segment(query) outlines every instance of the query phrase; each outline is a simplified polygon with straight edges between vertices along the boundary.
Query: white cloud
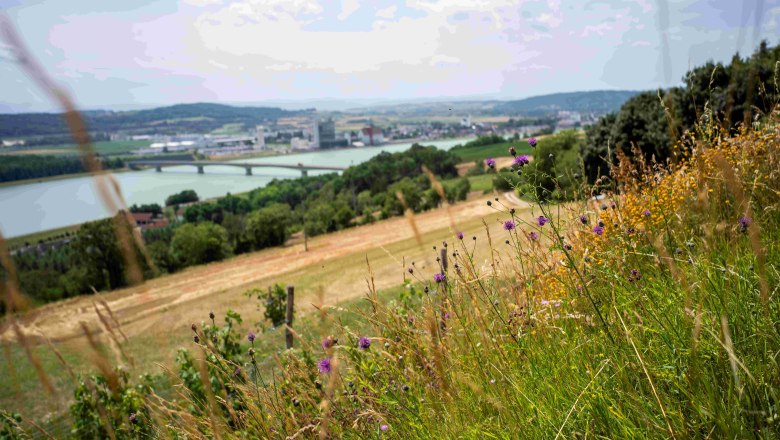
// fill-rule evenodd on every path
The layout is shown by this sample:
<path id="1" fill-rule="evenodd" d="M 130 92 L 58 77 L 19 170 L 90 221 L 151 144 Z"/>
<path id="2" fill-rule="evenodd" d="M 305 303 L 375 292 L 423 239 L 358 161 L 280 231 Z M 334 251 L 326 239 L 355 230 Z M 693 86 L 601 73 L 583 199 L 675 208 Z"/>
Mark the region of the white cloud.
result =
<path id="1" fill-rule="evenodd" d="M 347 18 L 355 12 L 360 8 L 360 4 L 359 0 L 342 0 L 340 5 L 342 5 L 340 14 L 338 16 L 338 20 L 343 20 Z"/>
<path id="2" fill-rule="evenodd" d="M 327 96 L 397 97 L 478 94 L 530 95 L 556 91 L 610 87 L 652 88 L 659 85 L 657 71 L 659 52 L 655 0 L 622 1 L 612 0 L 406 0 L 399 2 L 344 0 L 186 0 L 180 3 L 166 0 L 109 12 L 96 12 L 88 0 L 73 0 L 66 5 L 54 0 L 43 0 L 30 6 L 19 6 L 24 13 L 9 12 L 42 62 L 80 96 L 98 101 L 126 102 L 131 97 L 144 102 L 162 101 L 296 99 Z M 682 0 L 669 3 L 668 39 L 672 42 L 673 78 L 681 78 L 691 49 L 706 43 L 706 56 L 721 60 L 729 58 L 734 44 L 717 44 L 734 39 L 738 29 L 721 30 L 686 24 L 696 13 L 687 9 L 706 0 Z M 775 35 L 780 17 L 777 8 L 767 7 L 761 39 Z M 13 87 L 1 98 L 10 102 L 34 101 L 21 87 Z M 20 78 L 6 69 L 0 69 L 0 83 L 15 84 Z"/>
<path id="3" fill-rule="evenodd" d="M 395 15 L 397 10 L 397 6 L 395 5 L 390 6 L 390 7 L 378 10 L 375 15 L 380 18 L 392 19 Z"/>

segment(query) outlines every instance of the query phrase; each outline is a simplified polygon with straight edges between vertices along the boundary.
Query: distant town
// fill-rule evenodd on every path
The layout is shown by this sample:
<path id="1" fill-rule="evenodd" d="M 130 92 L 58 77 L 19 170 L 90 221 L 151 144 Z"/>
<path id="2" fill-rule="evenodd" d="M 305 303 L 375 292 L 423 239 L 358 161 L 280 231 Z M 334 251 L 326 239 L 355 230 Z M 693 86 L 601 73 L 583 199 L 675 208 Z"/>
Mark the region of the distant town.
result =
<path id="1" fill-rule="evenodd" d="M 431 121 L 397 124 L 381 127 L 370 122 L 364 126 L 356 129 L 345 129 L 338 126 L 333 117 L 321 118 L 314 117 L 310 120 L 281 120 L 269 126 L 259 124 L 251 130 L 225 135 L 190 133 L 171 135 L 157 134 L 131 135 L 123 133 L 110 134 L 110 141 L 148 141 L 148 147 L 136 149 L 133 154 L 145 156 L 179 152 L 196 152 L 205 156 L 235 155 L 255 151 L 266 151 L 285 153 L 334 148 L 378 146 L 383 144 L 413 140 L 420 141 L 494 134 L 509 137 L 523 137 L 585 127 L 598 119 L 598 115 L 561 110 L 551 116 L 528 123 L 510 118 L 500 122 L 478 122 L 469 115 L 463 116 L 460 121 L 453 123 Z M 20 141 L 4 141 L 4 146 L 20 146 Z"/>
<path id="2" fill-rule="evenodd" d="M 628 91 L 599 91 L 548 95 L 516 101 L 486 101 L 416 104 L 401 106 L 380 106 L 333 112 L 319 112 L 312 108 L 291 111 L 268 107 L 239 107 L 216 104 L 184 104 L 132 112 L 119 112 L 100 110 L 84 112 L 93 142 L 101 144 L 98 153 L 105 156 L 120 155 L 151 156 L 177 154 L 194 154 L 202 158 L 254 154 L 281 154 L 325 149 L 371 147 L 390 143 L 413 142 L 487 135 L 497 135 L 507 138 L 521 138 L 569 129 L 579 129 L 594 123 L 601 116 L 616 109 L 635 92 Z M 74 149 L 70 135 L 59 114 L 5 114 L 0 116 L 0 152 L 7 154 L 58 154 L 69 144 Z"/>

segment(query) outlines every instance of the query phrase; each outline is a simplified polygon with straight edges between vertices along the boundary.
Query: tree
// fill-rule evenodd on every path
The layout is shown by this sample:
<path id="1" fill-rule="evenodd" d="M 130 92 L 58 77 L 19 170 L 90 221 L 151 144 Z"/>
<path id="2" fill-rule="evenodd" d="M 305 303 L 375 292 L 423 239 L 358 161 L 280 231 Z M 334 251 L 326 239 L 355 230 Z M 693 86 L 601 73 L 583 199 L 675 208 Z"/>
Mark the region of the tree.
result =
<path id="1" fill-rule="evenodd" d="M 188 266 L 222 260 L 232 254 L 232 249 L 229 242 L 227 233 L 223 227 L 209 222 L 205 222 L 196 225 L 192 224 L 184 224 L 176 230 L 171 243 L 171 252 L 175 259 L 183 266 Z"/>
<path id="2" fill-rule="evenodd" d="M 165 206 L 170 206 L 188 203 L 196 202 L 200 199 L 194 190 L 184 190 L 180 192 L 172 195 L 165 199 Z"/>
<path id="3" fill-rule="evenodd" d="M 154 203 L 152 204 L 132 205 L 129 209 L 130 212 L 135 213 L 151 213 L 156 216 L 162 214 L 162 207 L 158 204 Z"/>
<path id="4" fill-rule="evenodd" d="M 114 219 L 107 219 L 98 221 L 86 223 L 79 229 L 72 244 L 74 255 L 74 260 L 79 262 L 78 265 L 87 268 L 87 282 L 98 290 L 107 289 L 114 289 L 126 285 L 125 268 L 125 259 L 117 239 Z M 124 221 L 124 217 L 119 214 L 128 236 L 132 236 L 132 227 Z"/>
<path id="5" fill-rule="evenodd" d="M 536 193 L 536 197 L 543 200 L 552 198 L 558 200 L 569 200 L 575 197 L 577 188 L 577 180 L 574 176 L 579 171 L 580 163 L 580 150 L 584 140 L 575 130 L 567 130 L 540 140 L 538 144 L 534 160 L 527 168 L 525 181 L 532 186 Z"/>
<path id="6" fill-rule="evenodd" d="M 284 244 L 289 237 L 288 227 L 293 223 L 293 215 L 289 205 L 276 203 L 260 209 L 249 214 L 246 218 L 246 232 L 248 241 L 251 243 L 253 249 L 259 249 Z"/>
<path id="7" fill-rule="evenodd" d="M 648 161 L 653 157 L 661 163 L 670 157 L 672 145 L 687 133 L 696 132 L 704 124 L 715 124 L 724 130 L 732 133 L 740 127 L 751 124 L 755 119 L 768 115 L 780 96 L 780 91 L 771 86 L 776 66 L 780 59 L 780 45 L 770 48 L 763 41 L 757 51 L 747 60 L 735 55 L 728 65 L 710 62 L 689 71 L 683 79 L 685 86 L 672 88 L 668 90 L 641 93 L 626 101 L 618 113 L 606 116 L 587 130 L 588 142 L 581 147 L 585 170 L 590 181 L 608 172 L 610 165 L 616 163 L 618 157 L 613 153 L 619 151 L 629 157 L 634 154 L 634 146 Z M 699 130 L 696 139 L 702 139 L 705 134 Z M 612 152 L 611 157 L 606 158 L 608 145 Z"/>

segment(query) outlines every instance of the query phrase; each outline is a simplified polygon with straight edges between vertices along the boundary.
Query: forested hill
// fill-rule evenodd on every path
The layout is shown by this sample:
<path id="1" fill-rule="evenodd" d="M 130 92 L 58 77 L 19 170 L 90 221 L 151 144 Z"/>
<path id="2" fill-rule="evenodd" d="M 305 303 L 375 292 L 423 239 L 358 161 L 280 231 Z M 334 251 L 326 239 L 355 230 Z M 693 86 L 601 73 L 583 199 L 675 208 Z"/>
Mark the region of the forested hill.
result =
<path id="1" fill-rule="evenodd" d="M 91 132 L 112 132 L 121 130 L 136 134 L 155 133 L 178 133 L 190 131 L 197 132 L 210 131 L 221 127 L 226 124 L 241 124 L 251 127 L 266 120 L 270 120 L 312 112 L 314 110 L 285 110 L 274 107 L 240 107 L 207 103 L 183 104 L 138 111 L 91 111 L 83 112 Z M 27 113 L 25 114 L 0 114 L 0 138 L 66 134 L 68 130 L 62 115 L 54 113 Z"/>
<path id="2" fill-rule="evenodd" d="M 420 115 L 435 115 L 459 113 L 466 113 L 474 115 L 529 115 L 536 116 L 549 114 L 564 110 L 586 113 L 604 114 L 616 111 L 631 97 L 637 95 L 640 91 L 618 90 L 604 90 L 561 93 L 535 96 L 518 100 L 458 100 L 405 102 L 354 108 L 348 111 L 356 113 L 371 112 L 389 114 Z"/>
<path id="3" fill-rule="evenodd" d="M 640 92 L 636 91 L 617 90 L 615 91 L 604 90 L 595 91 L 560 93 L 530 97 L 519 100 L 497 103 L 493 112 L 508 114 L 521 113 L 531 114 L 536 113 L 547 113 L 560 110 L 576 111 L 586 113 L 607 113 L 615 111 L 621 107 L 626 101 Z"/>

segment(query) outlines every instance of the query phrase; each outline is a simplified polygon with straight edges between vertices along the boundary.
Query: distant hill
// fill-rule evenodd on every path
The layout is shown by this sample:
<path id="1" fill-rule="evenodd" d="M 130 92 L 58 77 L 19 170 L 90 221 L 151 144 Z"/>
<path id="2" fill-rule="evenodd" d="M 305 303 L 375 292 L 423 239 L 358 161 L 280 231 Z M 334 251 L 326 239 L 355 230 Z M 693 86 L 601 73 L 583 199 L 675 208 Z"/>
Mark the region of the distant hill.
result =
<path id="1" fill-rule="evenodd" d="M 477 115 L 515 115 L 519 114 L 532 115 L 540 115 L 565 110 L 587 113 L 603 114 L 619 110 L 623 103 L 640 92 L 636 91 L 585 91 L 542 95 L 516 100 L 505 101 L 501 100 L 465 100 L 417 101 L 360 107 L 349 110 L 355 113 L 366 113 L 373 112 L 387 114 L 420 115 L 470 114 Z"/>
<path id="2" fill-rule="evenodd" d="M 561 93 L 536 96 L 519 100 L 500 102 L 492 109 L 496 113 L 542 113 L 563 110 L 592 113 L 607 113 L 619 110 L 622 105 L 630 98 L 641 92 L 637 91 L 608 91 L 596 91 Z"/>
<path id="3" fill-rule="evenodd" d="M 285 117 L 309 113 L 314 110 L 285 110 L 275 107 L 242 107 L 205 103 L 183 104 L 138 111 L 88 111 L 84 113 L 90 132 L 109 132 L 124 131 L 135 134 L 146 134 L 150 133 L 171 134 L 186 132 L 207 132 L 221 127 L 226 124 L 241 124 L 250 127 L 263 122 Z M 50 136 L 68 134 L 68 129 L 61 114 L 49 113 L 24 113 L 20 114 L 0 114 L 0 138 L 8 138 L 30 136 Z"/>

